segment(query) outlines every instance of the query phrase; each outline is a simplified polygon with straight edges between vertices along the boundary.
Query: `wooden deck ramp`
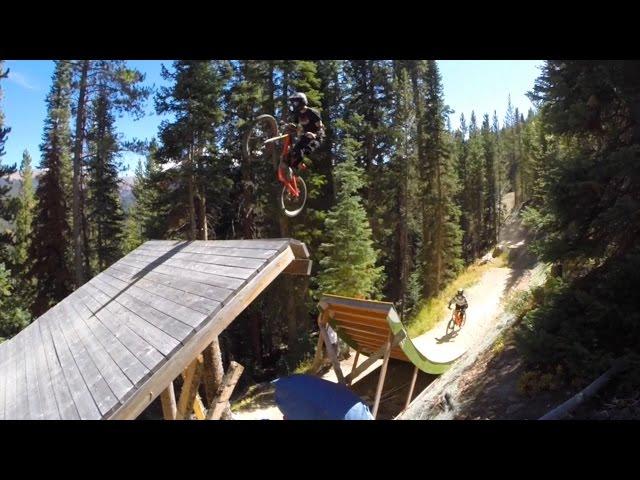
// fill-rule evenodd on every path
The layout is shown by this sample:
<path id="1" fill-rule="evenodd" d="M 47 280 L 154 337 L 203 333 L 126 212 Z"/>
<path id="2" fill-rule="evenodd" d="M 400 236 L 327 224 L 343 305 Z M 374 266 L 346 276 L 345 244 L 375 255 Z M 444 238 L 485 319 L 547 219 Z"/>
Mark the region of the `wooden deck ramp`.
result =
<path id="1" fill-rule="evenodd" d="M 0 419 L 134 419 L 157 397 L 173 385 L 173 380 L 182 374 L 191 375 L 189 368 L 215 338 L 281 273 L 308 275 L 311 268 L 308 251 L 303 243 L 290 239 L 263 240 L 183 241 L 148 241 L 81 287 L 47 312 L 10 340 L 0 344 Z"/>

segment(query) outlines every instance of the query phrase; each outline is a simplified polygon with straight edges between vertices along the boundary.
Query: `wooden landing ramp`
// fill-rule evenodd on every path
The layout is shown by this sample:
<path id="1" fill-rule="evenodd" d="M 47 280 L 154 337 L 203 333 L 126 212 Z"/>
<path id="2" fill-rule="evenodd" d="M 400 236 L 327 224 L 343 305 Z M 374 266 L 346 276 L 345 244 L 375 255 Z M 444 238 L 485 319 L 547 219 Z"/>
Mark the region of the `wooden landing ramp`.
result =
<path id="1" fill-rule="evenodd" d="M 290 239 L 185 241 L 148 241 L 92 279 L 44 314 L 13 338 L 0 344 L 0 419 L 131 419 L 137 417 L 280 273 L 308 276 L 311 266 L 308 250 L 303 243 Z"/>

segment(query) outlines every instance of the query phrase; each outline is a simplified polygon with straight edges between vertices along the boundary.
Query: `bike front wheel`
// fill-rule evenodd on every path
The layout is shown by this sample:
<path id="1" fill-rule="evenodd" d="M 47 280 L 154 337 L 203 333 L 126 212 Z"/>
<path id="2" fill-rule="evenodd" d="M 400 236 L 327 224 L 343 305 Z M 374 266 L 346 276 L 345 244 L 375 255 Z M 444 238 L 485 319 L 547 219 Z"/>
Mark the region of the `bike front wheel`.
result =
<path id="1" fill-rule="evenodd" d="M 298 196 L 293 195 L 286 186 L 283 187 L 281 195 L 281 207 L 287 217 L 294 217 L 301 213 L 306 203 L 307 195 L 307 189 L 304 180 L 300 177 L 296 177 L 296 181 L 299 192 Z"/>
<path id="2" fill-rule="evenodd" d="M 454 318 L 451 318 L 448 323 L 447 326 L 446 331 L 446 335 L 450 335 L 454 332 L 455 328 L 455 322 Z"/>
<path id="3" fill-rule="evenodd" d="M 266 140 L 278 136 L 278 128 L 276 119 L 270 115 L 265 114 L 257 117 L 250 125 L 243 138 L 242 147 L 244 157 L 252 161 L 258 161 L 271 160 L 277 167 L 276 151 L 274 143 L 265 143 Z"/>

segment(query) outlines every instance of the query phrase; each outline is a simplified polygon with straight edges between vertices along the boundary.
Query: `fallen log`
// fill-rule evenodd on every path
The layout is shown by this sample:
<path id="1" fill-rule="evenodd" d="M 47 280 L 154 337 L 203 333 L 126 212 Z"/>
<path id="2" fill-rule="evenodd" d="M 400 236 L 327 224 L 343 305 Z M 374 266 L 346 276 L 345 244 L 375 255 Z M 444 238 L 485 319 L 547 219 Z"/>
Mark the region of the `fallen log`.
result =
<path id="1" fill-rule="evenodd" d="M 595 395 L 602 387 L 608 383 L 613 376 L 619 373 L 624 369 L 625 364 L 620 360 L 614 362 L 612 367 L 584 389 L 574 396 L 562 404 L 550 411 L 538 420 L 559 420 L 565 417 L 588 399 Z"/>

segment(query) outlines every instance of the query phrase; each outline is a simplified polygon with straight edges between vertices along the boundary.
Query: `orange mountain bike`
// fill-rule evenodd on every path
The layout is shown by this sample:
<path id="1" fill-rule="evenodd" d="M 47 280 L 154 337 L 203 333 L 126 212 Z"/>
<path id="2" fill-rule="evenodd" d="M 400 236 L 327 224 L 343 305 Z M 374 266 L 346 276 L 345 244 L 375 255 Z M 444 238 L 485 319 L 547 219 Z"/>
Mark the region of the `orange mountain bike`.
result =
<path id="1" fill-rule="evenodd" d="M 459 331 L 466 322 L 466 311 L 461 310 L 456 308 L 453 312 L 452 316 L 447 325 L 446 334 L 454 333 L 453 332 L 457 326 Z"/>
<path id="2" fill-rule="evenodd" d="M 290 176 L 287 171 L 279 168 L 282 159 L 286 159 L 292 146 L 292 140 L 296 133 L 296 128 L 291 125 L 282 125 L 282 132 L 278 127 L 277 121 L 273 116 L 264 114 L 257 117 L 250 126 L 243 141 L 243 155 L 253 161 L 273 161 L 277 179 L 283 186 L 279 200 L 281 208 L 286 216 L 295 218 L 304 208 L 307 197 L 307 189 L 304 180 L 294 172 L 290 170 Z M 299 170 L 303 170 L 307 167 L 300 161 Z M 277 148 L 280 143 L 282 148 Z"/>

